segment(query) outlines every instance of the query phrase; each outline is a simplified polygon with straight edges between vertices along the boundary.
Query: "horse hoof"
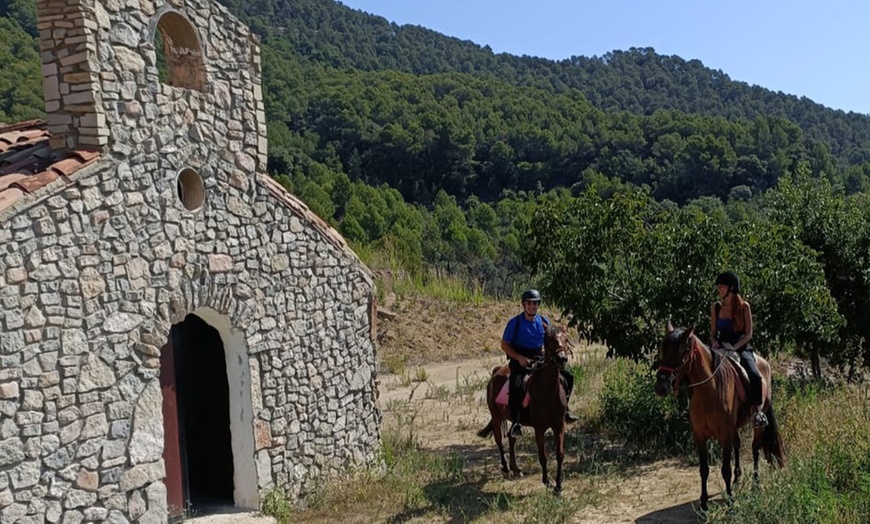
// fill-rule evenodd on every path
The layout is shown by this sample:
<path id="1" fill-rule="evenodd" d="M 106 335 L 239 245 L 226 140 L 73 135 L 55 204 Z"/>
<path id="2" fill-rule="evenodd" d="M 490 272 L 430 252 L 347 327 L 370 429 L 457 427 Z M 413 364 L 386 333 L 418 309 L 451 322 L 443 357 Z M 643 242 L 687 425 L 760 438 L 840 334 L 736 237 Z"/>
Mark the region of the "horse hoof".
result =
<path id="1" fill-rule="evenodd" d="M 562 487 L 557 485 L 554 489 L 553 493 L 554 493 L 555 496 L 559 497 L 563 496 L 562 495 L 563 490 Z"/>
<path id="2" fill-rule="evenodd" d="M 523 476 L 523 472 L 520 470 L 513 470 L 513 477 L 516 478 L 522 478 Z"/>

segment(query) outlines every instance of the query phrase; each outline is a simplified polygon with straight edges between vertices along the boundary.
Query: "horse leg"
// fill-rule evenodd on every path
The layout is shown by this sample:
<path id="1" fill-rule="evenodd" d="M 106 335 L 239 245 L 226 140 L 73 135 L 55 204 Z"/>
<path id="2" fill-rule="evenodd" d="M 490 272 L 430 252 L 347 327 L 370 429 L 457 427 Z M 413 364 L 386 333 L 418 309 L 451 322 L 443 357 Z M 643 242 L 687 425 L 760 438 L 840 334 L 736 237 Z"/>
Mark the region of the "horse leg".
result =
<path id="1" fill-rule="evenodd" d="M 545 428 L 535 427 L 535 438 L 537 446 L 539 462 L 542 468 L 542 481 L 545 486 L 549 486 L 547 466 L 547 460 L 545 444 Z"/>
<path id="2" fill-rule="evenodd" d="M 734 478 L 733 483 L 736 485 L 739 481 L 742 475 L 742 471 L 740 463 L 740 451 L 741 443 L 739 433 L 737 429 L 735 429 L 733 439 L 733 451 L 735 464 L 734 471 Z"/>
<path id="3" fill-rule="evenodd" d="M 754 429 L 752 444 L 753 464 L 753 478 L 756 483 L 759 481 L 759 473 L 758 469 L 759 461 L 759 457 L 761 446 L 761 441 L 762 431 L 759 427 Z"/>
<path id="4" fill-rule="evenodd" d="M 720 445 L 722 452 L 722 460 L 721 471 L 722 477 L 725 483 L 727 497 L 730 500 L 732 496 L 732 478 L 731 459 L 733 442 L 730 438 L 724 441 L 720 441 Z"/>
<path id="5" fill-rule="evenodd" d="M 564 455 L 564 445 L 565 429 L 564 425 L 560 428 L 553 428 L 556 452 L 557 466 L 556 483 L 554 492 L 557 494 L 561 494 L 562 490 L 562 470 Z"/>
<path id="6" fill-rule="evenodd" d="M 702 511 L 707 511 L 709 498 L 707 488 L 707 481 L 709 474 L 709 460 L 706 439 L 700 439 L 696 437 L 695 440 L 696 447 L 699 459 L 699 469 L 701 480 L 701 491 L 700 506 Z"/>
<path id="7" fill-rule="evenodd" d="M 523 476 L 523 474 L 519 467 L 517 466 L 516 459 L 515 447 L 517 438 L 509 434 L 508 436 L 509 444 L 509 458 L 510 470 L 514 476 L 518 478 Z"/>
<path id="8" fill-rule="evenodd" d="M 499 417 L 493 417 L 492 424 L 493 422 L 493 436 L 498 449 L 502 469 L 502 473 L 505 477 L 509 476 L 509 472 L 508 465 L 506 461 L 503 440 L 502 428 L 504 424 L 503 420 Z"/>

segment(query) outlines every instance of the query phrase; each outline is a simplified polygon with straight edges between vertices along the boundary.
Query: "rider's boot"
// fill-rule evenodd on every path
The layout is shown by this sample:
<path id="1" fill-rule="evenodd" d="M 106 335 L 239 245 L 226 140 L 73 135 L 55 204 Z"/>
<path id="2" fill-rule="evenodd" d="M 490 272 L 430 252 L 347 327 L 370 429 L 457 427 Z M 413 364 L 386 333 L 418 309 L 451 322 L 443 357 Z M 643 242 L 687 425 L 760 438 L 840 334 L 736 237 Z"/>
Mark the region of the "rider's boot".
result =
<path id="1" fill-rule="evenodd" d="M 566 396 L 566 403 L 567 401 L 568 408 L 566 412 L 565 419 L 566 423 L 573 423 L 578 421 L 577 417 L 571 413 L 570 408 L 570 396 Z"/>
<path id="2" fill-rule="evenodd" d="M 756 407 L 757 410 L 753 418 L 753 423 L 756 428 L 762 428 L 768 426 L 768 420 L 766 416 L 763 412 L 761 405 Z"/>

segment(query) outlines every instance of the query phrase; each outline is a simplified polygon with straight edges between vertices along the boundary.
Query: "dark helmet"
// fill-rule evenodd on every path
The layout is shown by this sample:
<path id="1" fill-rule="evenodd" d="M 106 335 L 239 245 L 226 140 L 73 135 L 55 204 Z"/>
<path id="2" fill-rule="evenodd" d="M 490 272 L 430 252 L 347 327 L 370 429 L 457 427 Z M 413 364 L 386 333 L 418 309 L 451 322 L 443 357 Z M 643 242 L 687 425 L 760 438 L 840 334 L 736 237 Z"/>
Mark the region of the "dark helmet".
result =
<path id="1" fill-rule="evenodd" d="M 740 293 L 740 282 L 738 276 L 734 272 L 730 271 L 726 271 L 719 274 L 715 281 L 715 285 L 725 285 L 732 289 L 737 293 Z"/>
<path id="2" fill-rule="evenodd" d="M 540 292 L 534 289 L 529 289 L 524 291 L 522 295 L 522 302 L 529 301 L 535 301 L 540 302 L 542 299 Z"/>

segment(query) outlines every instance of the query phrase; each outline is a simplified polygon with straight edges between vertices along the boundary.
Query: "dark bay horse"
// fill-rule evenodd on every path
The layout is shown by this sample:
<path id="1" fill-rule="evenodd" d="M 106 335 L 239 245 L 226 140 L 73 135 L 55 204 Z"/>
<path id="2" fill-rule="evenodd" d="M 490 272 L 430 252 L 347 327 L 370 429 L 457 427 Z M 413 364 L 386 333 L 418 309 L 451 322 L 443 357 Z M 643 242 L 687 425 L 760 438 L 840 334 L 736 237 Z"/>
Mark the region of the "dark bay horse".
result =
<path id="1" fill-rule="evenodd" d="M 732 497 L 731 466 L 732 448 L 734 459 L 734 484 L 741 477 L 739 429 L 752 419 L 753 411 L 749 403 L 741 401 L 739 392 L 742 388 L 737 369 L 728 357 L 718 352 L 711 351 L 694 333 L 694 326 L 687 329 L 675 328 L 668 323 L 667 332 L 660 349 L 660 363 L 655 386 L 656 394 L 666 396 L 685 382 L 690 396 L 689 417 L 700 463 L 701 489 L 700 507 L 705 512 L 708 508 L 707 480 L 709 472 L 707 441 L 712 438 L 718 442 L 722 451 L 722 464 L 721 471 L 728 497 Z M 764 391 L 762 408 L 769 422 L 765 428 L 755 428 L 752 443 L 754 475 L 757 480 L 759 451 L 763 449 L 767 462 L 783 467 L 786 461 L 784 447 L 778 430 L 771 399 L 771 371 L 769 363 L 757 354 L 756 363 L 761 374 Z"/>
<path id="2" fill-rule="evenodd" d="M 545 431 L 550 428 L 553 432 L 557 463 L 556 481 L 554 492 L 558 494 L 562 492 L 562 469 L 564 451 L 565 418 L 568 408 L 564 385 L 560 377 L 560 371 L 567 363 L 570 350 L 566 332 L 561 327 L 552 327 L 547 330 L 544 341 L 545 353 L 543 362 L 535 366 L 529 380 L 529 407 L 521 412 L 519 423 L 534 428 L 539 460 L 542 468 L 542 482 L 549 487 L 545 441 Z M 508 379 L 509 371 L 508 366 L 498 366 L 493 371 L 487 386 L 487 401 L 492 420 L 476 434 L 484 438 L 492 434 L 499 451 L 503 475 L 523 476 L 516 463 L 515 450 L 516 437 L 509 436 L 510 471 L 506 462 L 503 444 L 503 436 L 510 416 L 508 405 L 497 403 L 497 396 Z"/>

